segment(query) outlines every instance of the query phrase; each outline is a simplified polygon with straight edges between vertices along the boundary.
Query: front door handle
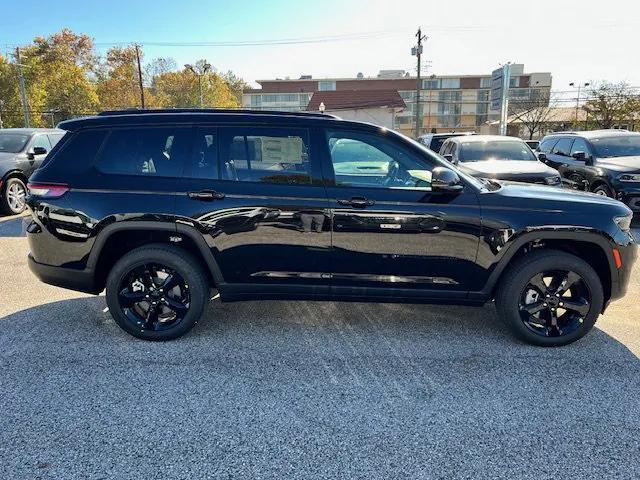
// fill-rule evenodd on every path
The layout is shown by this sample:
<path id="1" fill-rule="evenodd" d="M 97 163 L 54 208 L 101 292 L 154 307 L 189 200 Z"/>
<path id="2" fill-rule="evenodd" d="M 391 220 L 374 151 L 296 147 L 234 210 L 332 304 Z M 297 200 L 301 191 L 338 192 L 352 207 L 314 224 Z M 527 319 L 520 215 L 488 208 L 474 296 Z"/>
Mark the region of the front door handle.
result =
<path id="1" fill-rule="evenodd" d="M 188 192 L 187 194 L 189 198 L 197 200 L 208 201 L 223 199 L 226 194 L 212 190 L 204 190 L 196 192 Z"/>
<path id="2" fill-rule="evenodd" d="M 358 208 L 364 208 L 368 206 L 371 206 L 375 204 L 375 200 L 370 200 L 363 197 L 353 197 L 350 199 L 338 199 L 337 202 L 341 205 L 350 206 Z"/>

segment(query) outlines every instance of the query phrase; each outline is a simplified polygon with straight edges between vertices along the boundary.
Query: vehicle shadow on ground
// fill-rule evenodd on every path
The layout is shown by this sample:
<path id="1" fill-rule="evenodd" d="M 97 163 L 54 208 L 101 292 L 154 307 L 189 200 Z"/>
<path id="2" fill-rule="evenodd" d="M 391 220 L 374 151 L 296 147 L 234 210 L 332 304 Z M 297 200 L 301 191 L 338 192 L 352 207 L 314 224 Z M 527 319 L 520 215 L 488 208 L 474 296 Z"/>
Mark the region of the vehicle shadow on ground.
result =
<path id="1" fill-rule="evenodd" d="M 175 341 L 155 343 L 136 339 L 121 331 L 106 310 L 103 296 L 66 300 L 38 306 L 0 318 L 0 345 L 20 348 L 21 341 L 71 345 L 92 342 L 101 350 L 124 345 L 131 351 L 151 349 L 159 354 L 164 350 L 172 353 L 183 348 L 200 348 L 259 352 L 265 356 L 304 350 L 306 357 L 313 352 L 322 356 L 379 354 L 381 350 L 390 355 L 419 358 L 457 355 L 470 358 L 476 355 L 495 357 L 510 355 L 523 355 L 535 357 L 574 357 L 581 352 L 595 351 L 602 356 L 628 356 L 629 361 L 639 362 L 638 358 L 623 345 L 596 327 L 588 336 L 565 348 L 546 349 L 523 344 L 512 337 L 497 316 L 494 306 L 474 307 L 439 305 L 295 301 L 253 301 L 224 303 L 214 300 L 209 303 L 201 320 L 190 333 Z"/>

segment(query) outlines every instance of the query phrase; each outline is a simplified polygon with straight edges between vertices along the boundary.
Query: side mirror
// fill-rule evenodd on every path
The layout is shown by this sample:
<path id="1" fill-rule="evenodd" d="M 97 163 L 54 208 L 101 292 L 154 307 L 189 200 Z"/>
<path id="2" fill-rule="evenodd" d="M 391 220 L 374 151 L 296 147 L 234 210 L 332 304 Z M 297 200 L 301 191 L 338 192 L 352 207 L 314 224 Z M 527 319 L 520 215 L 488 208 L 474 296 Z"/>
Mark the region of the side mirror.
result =
<path id="1" fill-rule="evenodd" d="M 548 158 L 546 154 L 541 152 L 537 154 L 538 161 L 539 160 L 544 163 L 546 163 L 548 160 Z"/>
<path id="2" fill-rule="evenodd" d="M 584 151 L 577 151 L 572 154 L 573 159 L 574 158 L 580 161 L 586 161 L 587 155 Z"/>
<path id="3" fill-rule="evenodd" d="M 27 155 L 28 159 L 32 160 L 38 155 L 43 155 L 47 153 L 47 151 L 44 147 L 36 146 L 37 147 L 33 147 L 28 150 Z"/>
<path id="4" fill-rule="evenodd" d="M 460 178 L 457 173 L 450 169 L 445 167 L 437 167 L 432 170 L 431 186 L 434 191 L 456 193 L 460 192 L 465 188 Z"/>

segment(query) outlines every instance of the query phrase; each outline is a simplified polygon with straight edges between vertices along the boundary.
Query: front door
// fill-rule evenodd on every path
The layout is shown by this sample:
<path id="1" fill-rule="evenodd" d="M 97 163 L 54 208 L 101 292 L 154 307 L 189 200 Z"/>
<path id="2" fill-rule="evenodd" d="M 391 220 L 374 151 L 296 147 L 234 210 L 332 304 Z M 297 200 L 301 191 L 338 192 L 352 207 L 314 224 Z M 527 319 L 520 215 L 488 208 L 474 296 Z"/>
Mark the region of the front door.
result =
<path id="1" fill-rule="evenodd" d="M 368 295 L 382 297 L 441 298 L 464 297 L 468 291 L 481 289 L 482 274 L 475 262 L 481 226 L 477 193 L 470 187 L 457 194 L 436 193 L 431 190 L 431 168 L 443 165 L 421 149 L 385 131 L 376 134 L 343 130 L 326 130 L 324 146 L 325 173 L 329 178 L 327 190 L 333 215 L 332 260 L 332 282 L 334 294 L 343 295 Z"/>
<path id="2" fill-rule="evenodd" d="M 299 128 L 248 126 L 212 126 L 196 128 L 192 160 L 177 201 L 178 222 L 192 223 L 204 234 L 229 290 L 264 293 L 283 291 L 304 294 L 326 294 L 329 290 L 329 254 L 331 237 L 328 201 L 321 177 L 317 155 L 311 145 L 309 130 Z"/>

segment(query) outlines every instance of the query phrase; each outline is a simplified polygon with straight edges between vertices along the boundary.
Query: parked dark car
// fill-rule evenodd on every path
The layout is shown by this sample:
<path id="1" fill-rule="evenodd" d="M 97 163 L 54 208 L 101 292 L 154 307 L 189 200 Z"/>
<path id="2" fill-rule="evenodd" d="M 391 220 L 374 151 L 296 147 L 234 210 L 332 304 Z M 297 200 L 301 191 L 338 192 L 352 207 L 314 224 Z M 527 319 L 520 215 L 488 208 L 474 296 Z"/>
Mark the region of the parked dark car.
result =
<path id="1" fill-rule="evenodd" d="M 22 128 L 0 129 L 0 213 L 9 214 L 20 214 L 26 207 L 26 185 L 29 177 L 35 169 L 39 167 L 48 152 L 61 139 L 65 132 L 57 129 Z"/>
<path id="2" fill-rule="evenodd" d="M 111 113 L 63 122 L 60 127 L 68 132 L 32 177 L 28 202 L 33 218 L 27 229 L 30 268 L 43 282 L 94 294 L 106 289 L 106 302 L 115 321 L 130 334 L 149 340 L 168 340 L 186 333 L 198 321 L 214 287 L 223 301 L 277 298 L 404 302 L 427 302 L 480 305 L 495 298 L 499 314 L 521 340 L 547 346 L 571 343 L 588 332 L 608 303 L 625 295 L 636 250 L 629 228 L 631 211 L 614 199 L 542 186 L 498 183 L 469 176 L 417 142 L 387 129 L 319 114 L 237 111 L 178 110 Z"/>
<path id="3" fill-rule="evenodd" d="M 572 188 L 591 192 L 604 196 L 615 198 L 627 204 L 635 214 L 640 212 L 640 133 L 631 132 L 624 130 L 597 130 L 593 131 L 561 133 L 545 136 L 536 152 L 539 159 L 559 171 L 565 180 Z"/>
<path id="4" fill-rule="evenodd" d="M 441 147 L 445 140 L 449 138 L 463 136 L 475 135 L 475 132 L 449 132 L 445 133 L 431 133 L 422 135 L 418 137 L 418 141 L 428 148 L 436 153 L 440 151 Z"/>
<path id="5" fill-rule="evenodd" d="M 440 151 L 443 157 L 457 166 L 462 171 L 475 177 L 497 179 L 557 186 L 561 186 L 561 178 L 559 172 L 538 160 L 528 145 L 520 139 L 515 137 L 484 135 L 451 138 L 445 141 Z"/>

